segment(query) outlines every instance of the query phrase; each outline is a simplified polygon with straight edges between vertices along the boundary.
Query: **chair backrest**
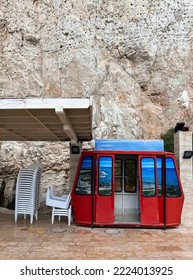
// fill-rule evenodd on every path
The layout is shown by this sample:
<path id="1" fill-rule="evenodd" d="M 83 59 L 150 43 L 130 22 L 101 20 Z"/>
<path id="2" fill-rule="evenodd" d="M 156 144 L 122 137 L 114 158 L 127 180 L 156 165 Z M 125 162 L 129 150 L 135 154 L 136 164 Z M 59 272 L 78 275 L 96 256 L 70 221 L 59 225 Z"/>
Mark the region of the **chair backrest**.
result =
<path id="1" fill-rule="evenodd" d="M 71 201 L 71 191 L 68 195 L 60 196 L 62 197 L 54 195 L 54 187 L 52 186 L 50 187 L 48 187 L 46 195 L 46 205 L 48 206 L 57 207 L 55 208 L 59 207 L 58 208 L 68 209 Z"/>
<path id="2" fill-rule="evenodd" d="M 71 202 L 71 192 L 70 192 L 67 197 L 66 202 L 66 208 L 69 208 L 69 206 Z"/>
<path id="3" fill-rule="evenodd" d="M 46 205 L 50 206 L 49 205 L 50 201 L 52 198 L 54 193 L 53 192 L 53 187 L 51 186 L 52 187 L 48 187 L 46 194 Z"/>

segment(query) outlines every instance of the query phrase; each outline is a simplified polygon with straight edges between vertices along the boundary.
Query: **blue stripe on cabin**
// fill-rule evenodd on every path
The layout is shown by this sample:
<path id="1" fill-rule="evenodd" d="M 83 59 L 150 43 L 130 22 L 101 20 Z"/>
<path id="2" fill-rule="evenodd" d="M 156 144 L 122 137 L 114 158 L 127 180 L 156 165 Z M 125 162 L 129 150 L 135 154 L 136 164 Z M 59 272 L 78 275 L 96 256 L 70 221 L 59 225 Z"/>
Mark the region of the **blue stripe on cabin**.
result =
<path id="1" fill-rule="evenodd" d="M 120 140 L 106 139 L 102 140 L 96 139 L 95 142 L 95 150 L 113 150 L 132 151 L 164 151 L 164 141 L 162 140 Z"/>

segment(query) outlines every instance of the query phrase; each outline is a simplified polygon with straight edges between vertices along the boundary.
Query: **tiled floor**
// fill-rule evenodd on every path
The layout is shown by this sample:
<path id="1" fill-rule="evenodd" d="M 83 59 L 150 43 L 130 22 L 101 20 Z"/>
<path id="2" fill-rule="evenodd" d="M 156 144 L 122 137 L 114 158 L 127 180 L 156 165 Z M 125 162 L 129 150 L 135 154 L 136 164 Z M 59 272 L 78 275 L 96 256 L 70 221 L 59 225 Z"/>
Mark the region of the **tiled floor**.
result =
<path id="1" fill-rule="evenodd" d="M 93 229 L 74 225 L 68 226 L 65 218 L 60 222 L 56 221 L 54 225 L 51 225 L 50 216 L 46 215 L 40 215 L 39 220 L 30 225 L 29 219 L 25 220 L 20 216 L 17 223 L 14 222 L 14 212 L 4 211 L 0 210 L 0 260 L 16 260 L 59 259 L 64 259 L 68 260 L 73 259 L 86 259 L 90 260 L 105 259 L 110 259 L 114 260 L 123 259 L 180 259 L 188 259 L 193 260 L 193 214 L 191 210 L 193 203 L 191 195 L 186 201 L 183 214 L 182 224 L 179 228 L 166 230 L 146 229 L 129 229 L 127 228 L 117 229 L 97 228 Z"/>

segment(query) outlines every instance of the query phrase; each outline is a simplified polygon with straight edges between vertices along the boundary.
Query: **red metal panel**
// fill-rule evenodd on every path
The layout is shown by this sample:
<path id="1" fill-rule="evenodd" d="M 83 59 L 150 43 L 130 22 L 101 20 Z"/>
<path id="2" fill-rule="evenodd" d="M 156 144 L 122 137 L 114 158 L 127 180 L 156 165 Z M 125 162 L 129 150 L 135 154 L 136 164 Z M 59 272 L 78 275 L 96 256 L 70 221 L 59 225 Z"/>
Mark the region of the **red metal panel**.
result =
<path id="1" fill-rule="evenodd" d="M 95 210 L 95 223 L 98 224 L 112 224 L 114 221 L 114 195 L 106 197 L 103 196 L 103 197 L 96 194 L 95 197 L 95 201 L 96 205 Z"/>
<path id="2" fill-rule="evenodd" d="M 74 217 L 76 224 L 80 224 L 91 225 L 92 221 L 92 199 L 91 195 L 76 195 L 74 192 L 72 195 L 73 205 L 73 209 Z"/>
<path id="3" fill-rule="evenodd" d="M 158 197 L 158 207 L 159 219 L 159 223 L 163 225 L 164 223 L 164 195 L 163 193 L 161 197 Z"/>
<path id="4" fill-rule="evenodd" d="M 180 225 L 181 221 L 181 216 L 182 212 L 183 202 L 184 200 L 182 195 L 181 197 L 177 197 L 173 198 L 169 197 L 166 198 L 166 227 L 172 226 L 176 226 Z"/>
<path id="5" fill-rule="evenodd" d="M 155 224 L 155 225 L 159 223 L 159 219 L 158 204 L 158 198 L 156 197 L 143 197 L 141 194 L 140 198 L 141 202 L 141 224 Z"/>

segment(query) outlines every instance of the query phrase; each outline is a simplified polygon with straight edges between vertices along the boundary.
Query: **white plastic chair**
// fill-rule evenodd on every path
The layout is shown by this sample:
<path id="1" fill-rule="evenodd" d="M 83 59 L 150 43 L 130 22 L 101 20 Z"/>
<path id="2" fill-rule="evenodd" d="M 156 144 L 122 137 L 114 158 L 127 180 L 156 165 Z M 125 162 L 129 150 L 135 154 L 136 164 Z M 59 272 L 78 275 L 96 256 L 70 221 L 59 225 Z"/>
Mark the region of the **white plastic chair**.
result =
<path id="1" fill-rule="evenodd" d="M 56 196 L 54 193 L 54 187 L 52 186 L 47 189 L 46 198 L 46 205 L 52 207 L 52 215 L 51 220 L 53 225 L 54 221 L 54 217 L 56 216 L 59 216 L 59 221 L 61 220 L 61 216 L 67 216 L 68 218 L 68 225 L 70 225 L 72 219 L 71 210 L 71 191 L 68 195 Z"/>

